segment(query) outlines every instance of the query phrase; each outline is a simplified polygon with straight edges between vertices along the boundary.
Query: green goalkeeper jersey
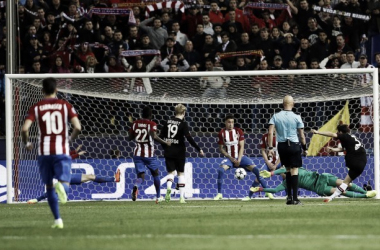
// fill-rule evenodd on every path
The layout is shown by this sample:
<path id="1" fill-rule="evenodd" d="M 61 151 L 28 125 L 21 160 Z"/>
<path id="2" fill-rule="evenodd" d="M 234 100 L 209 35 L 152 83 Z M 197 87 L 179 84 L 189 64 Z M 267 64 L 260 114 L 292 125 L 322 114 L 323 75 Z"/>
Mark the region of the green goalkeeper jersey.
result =
<path id="1" fill-rule="evenodd" d="M 318 175 L 316 172 L 307 171 L 307 170 L 303 168 L 299 168 L 298 171 L 298 183 L 300 188 L 303 188 L 311 191 L 315 191 L 315 183 L 317 179 Z M 280 169 L 274 171 L 274 174 L 277 175 L 283 173 L 287 172 L 286 171 L 284 168 L 280 168 Z M 286 182 L 284 179 L 283 183 L 286 187 Z"/>

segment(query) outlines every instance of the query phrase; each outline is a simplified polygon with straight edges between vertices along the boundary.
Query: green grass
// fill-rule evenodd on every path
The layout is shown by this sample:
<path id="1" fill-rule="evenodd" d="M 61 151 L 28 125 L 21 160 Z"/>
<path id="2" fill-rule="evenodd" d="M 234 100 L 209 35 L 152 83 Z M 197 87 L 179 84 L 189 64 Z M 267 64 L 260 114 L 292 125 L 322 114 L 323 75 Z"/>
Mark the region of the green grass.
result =
<path id="1" fill-rule="evenodd" d="M 316 249 L 366 249 L 379 249 L 380 231 L 380 200 L 368 199 L 337 199 L 328 204 L 324 204 L 321 199 L 304 199 L 304 206 L 286 206 L 284 200 L 256 200 L 249 202 L 233 201 L 190 201 L 186 204 L 180 204 L 176 201 L 157 205 L 152 201 L 122 202 L 72 202 L 61 206 L 61 213 L 65 226 L 64 230 L 50 229 L 53 219 L 47 203 L 31 205 L 24 204 L 0 205 L 0 249 L 148 249 L 176 249 L 180 250 L 191 249 Z"/>

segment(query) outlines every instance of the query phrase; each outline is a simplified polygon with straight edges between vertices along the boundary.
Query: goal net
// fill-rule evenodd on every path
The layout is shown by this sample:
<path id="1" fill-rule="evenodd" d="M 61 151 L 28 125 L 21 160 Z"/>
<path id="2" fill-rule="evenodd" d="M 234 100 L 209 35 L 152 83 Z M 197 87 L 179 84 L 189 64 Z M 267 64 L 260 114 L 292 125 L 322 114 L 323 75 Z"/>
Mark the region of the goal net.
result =
<path id="1" fill-rule="evenodd" d="M 349 123 L 353 134 L 363 143 L 368 155 L 368 163 L 363 174 L 354 181 L 360 186 L 369 184 L 374 188 L 379 189 L 379 160 L 378 74 L 377 69 L 353 69 L 348 71 L 340 70 L 307 70 L 227 72 L 223 71 L 201 72 L 101 74 L 60 74 L 54 75 L 58 82 L 59 98 L 66 99 L 77 109 L 82 126 L 82 132 L 78 139 L 71 145 L 71 151 L 80 145 L 86 153 L 73 161 L 72 172 L 112 177 L 119 168 L 123 177 L 119 183 L 110 182 L 104 183 L 89 182 L 71 186 L 69 200 L 126 199 L 131 199 L 131 193 L 136 176 L 132 159 L 134 142 L 127 141 L 128 131 L 132 121 L 139 118 L 143 106 L 150 105 L 153 110 L 153 120 L 161 127 L 167 119 L 174 115 L 174 106 L 179 103 L 186 105 L 188 111 L 185 118 L 189 125 L 192 136 L 205 153 L 205 157 L 201 158 L 191 146 L 187 146 L 186 181 L 185 197 L 197 199 L 211 199 L 217 194 L 217 170 L 223 158 L 218 150 L 217 135 L 220 129 L 224 127 L 224 118 L 226 114 L 234 114 L 236 126 L 241 128 L 245 134 L 245 154 L 252 159 L 259 168 L 265 169 L 265 162 L 261 154 L 261 137 L 267 130 L 270 117 L 282 109 L 282 100 L 285 95 L 292 95 L 296 103 L 293 111 L 300 114 L 304 122 L 307 141 L 310 146 L 309 156 L 303 158 L 303 166 L 308 170 L 320 173 L 331 173 L 343 179 L 347 172 L 343 156 L 326 152 L 326 146 L 340 146 L 338 141 L 313 138 L 310 129 L 322 128 L 333 131 L 340 122 Z M 30 106 L 42 99 L 41 82 L 48 75 L 6 75 L 7 164 L 7 202 L 23 202 L 41 195 L 45 190 L 40 178 L 37 162 L 37 150 L 26 151 L 21 142 L 20 131 L 26 114 Z M 234 170 L 227 170 L 223 186 L 223 198 L 235 199 L 246 197 L 255 176 L 249 172 L 244 180 L 234 180 Z M 139 193 L 139 199 L 153 199 L 155 195 L 152 176 L 148 173 Z M 161 193 L 166 191 L 166 171 L 162 147 L 156 143 L 156 154 L 160 163 Z M 38 127 L 33 123 L 30 133 L 30 141 L 37 147 Z M 275 187 L 283 181 L 280 176 L 267 179 L 268 187 Z M 317 197 L 315 193 L 300 188 L 300 196 Z M 254 197 L 263 197 L 264 193 L 256 193 Z M 282 192 L 275 195 L 279 197 L 286 195 Z M 179 193 L 174 193 L 174 199 L 179 197 Z"/>

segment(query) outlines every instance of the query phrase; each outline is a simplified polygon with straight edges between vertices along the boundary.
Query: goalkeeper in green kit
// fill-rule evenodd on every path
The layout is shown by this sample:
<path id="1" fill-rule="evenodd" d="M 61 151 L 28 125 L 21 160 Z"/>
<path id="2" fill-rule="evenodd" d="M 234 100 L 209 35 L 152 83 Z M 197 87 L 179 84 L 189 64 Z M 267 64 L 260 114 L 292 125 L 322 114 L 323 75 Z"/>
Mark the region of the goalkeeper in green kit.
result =
<path id="1" fill-rule="evenodd" d="M 329 196 L 335 192 L 336 187 L 340 185 L 343 181 L 336 176 L 331 174 L 327 173 L 320 174 L 316 172 L 309 171 L 303 168 L 299 168 L 299 187 L 316 193 L 321 196 Z M 360 187 L 353 183 L 350 183 L 347 190 L 342 195 L 353 198 L 371 198 L 376 196 L 377 192 L 374 190 L 370 191 L 366 191 Z M 263 192 L 276 193 L 282 191 L 286 189 L 286 179 L 281 184 L 274 188 L 251 187 L 251 192 Z M 286 168 L 281 168 L 270 172 L 265 170 L 260 172 L 260 175 L 265 178 L 268 178 L 274 175 L 279 175 L 286 172 Z"/>

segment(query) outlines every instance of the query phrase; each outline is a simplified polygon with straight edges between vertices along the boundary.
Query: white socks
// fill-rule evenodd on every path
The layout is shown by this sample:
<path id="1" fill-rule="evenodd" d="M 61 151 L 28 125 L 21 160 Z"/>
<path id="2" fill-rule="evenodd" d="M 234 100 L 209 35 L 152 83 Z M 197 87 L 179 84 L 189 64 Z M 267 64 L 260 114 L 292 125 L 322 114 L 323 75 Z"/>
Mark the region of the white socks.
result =
<path id="1" fill-rule="evenodd" d="M 337 187 L 335 191 L 330 197 L 330 199 L 334 199 L 335 198 L 339 195 L 346 191 L 346 190 L 348 187 L 348 185 L 344 183 L 343 183 L 338 187 Z"/>
<path id="2" fill-rule="evenodd" d="M 172 188 L 172 184 L 174 179 L 174 175 L 172 174 L 168 174 L 167 183 L 167 189 L 171 189 Z"/>
<path id="3" fill-rule="evenodd" d="M 185 186 L 185 177 L 184 175 L 180 175 L 179 177 L 178 175 L 178 184 L 180 192 L 180 198 L 184 198 Z"/>

